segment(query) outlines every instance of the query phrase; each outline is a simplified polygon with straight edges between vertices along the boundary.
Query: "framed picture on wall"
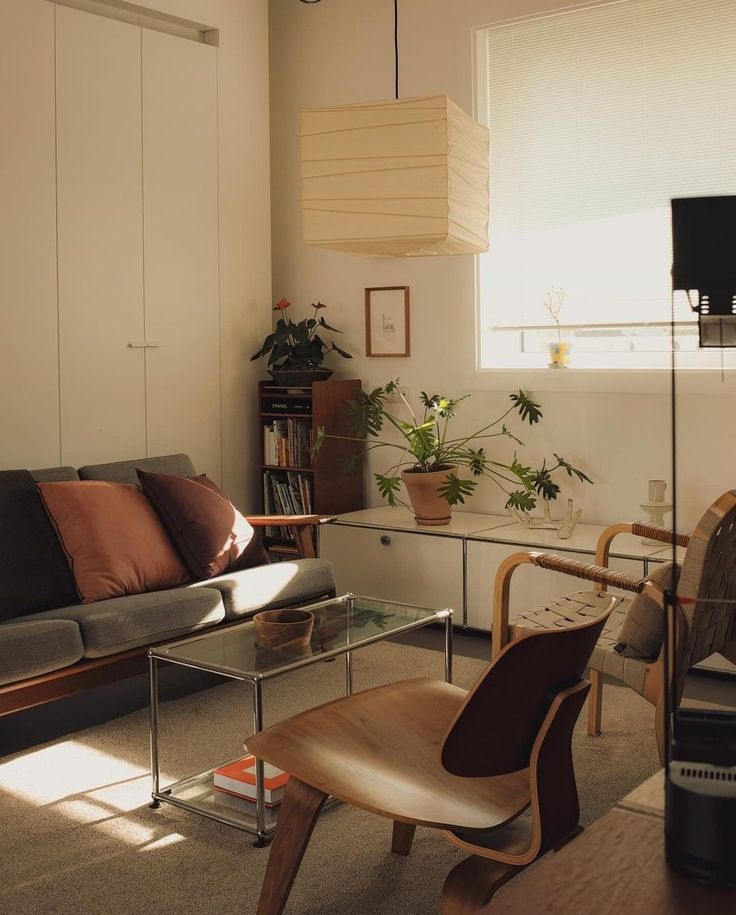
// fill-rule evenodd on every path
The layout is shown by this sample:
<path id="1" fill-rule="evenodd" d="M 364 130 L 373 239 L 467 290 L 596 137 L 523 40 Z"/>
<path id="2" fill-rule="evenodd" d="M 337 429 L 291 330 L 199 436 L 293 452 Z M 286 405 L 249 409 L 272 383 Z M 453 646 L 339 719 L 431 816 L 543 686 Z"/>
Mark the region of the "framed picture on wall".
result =
<path id="1" fill-rule="evenodd" d="M 366 355 L 380 357 L 410 356 L 410 331 L 409 286 L 404 286 L 365 288 Z"/>

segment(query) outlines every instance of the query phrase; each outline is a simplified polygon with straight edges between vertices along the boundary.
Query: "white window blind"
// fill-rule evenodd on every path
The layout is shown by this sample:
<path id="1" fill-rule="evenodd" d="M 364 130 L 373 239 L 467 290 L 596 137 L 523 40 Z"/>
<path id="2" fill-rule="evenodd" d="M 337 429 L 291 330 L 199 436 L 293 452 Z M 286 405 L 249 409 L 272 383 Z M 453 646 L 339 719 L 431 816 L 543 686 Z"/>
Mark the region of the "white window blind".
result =
<path id="1" fill-rule="evenodd" d="M 543 303 L 547 289 L 562 286 L 566 295 L 562 313 L 563 338 L 573 339 L 573 365 L 601 367 L 665 366 L 669 347 L 671 240 L 669 201 L 673 197 L 736 193 L 736 0 L 625 0 L 506 24 L 486 30 L 487 55 L 480 55 L 487 74 L 486 114 L 491 131 L 491 250 L 480 258 L 481 367 L 545 365 L 548 359 L 539 337 L 556 338 Z M 685 300 L 677 303 L 676 319 L 691 323 L 694 317 Z M 694 327 L 678 343 L 685 349 L 698 347 Z M 601 328 L 616 324 L 621 329 L 609 333 Z M 693 353 L 694 365 L 708 354 Z M 537 328 L 537 337 L 520 329 Z"/>

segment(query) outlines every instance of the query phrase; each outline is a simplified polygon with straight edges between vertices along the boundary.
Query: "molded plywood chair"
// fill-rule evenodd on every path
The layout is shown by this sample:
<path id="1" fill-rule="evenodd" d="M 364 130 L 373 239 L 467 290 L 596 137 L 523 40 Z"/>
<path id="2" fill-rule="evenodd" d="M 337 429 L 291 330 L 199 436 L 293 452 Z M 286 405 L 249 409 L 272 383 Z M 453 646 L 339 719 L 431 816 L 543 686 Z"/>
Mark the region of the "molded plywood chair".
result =
<path id="1" fill-rule="evenodd" d="M 605 607 L 597 618 L 569 628 L 536 633 L 506 646 L 469 692 L 441 681 L 414 679 L 393 683 L 333 701 L 275 725 L 247 741 L 247 751 L 290 773 L 260 898 L 258 915 L 279 915 L 284 908 L 319 811 L 329 795 L 394 821 L 392 850 L 408 855 L 417 824 L 441 830 L 450 842 L 472 854 L 448 875 L 442 895 L 442 912 L 451 915 L 482 912 L 497 887 L 534 860 L 578 831 L 579 807 L 571 754 L 572 731 L 590 686 L 582 676 L 609 611 Z"/>
<path id="2" fill-rule="evenodd" d="M 661 608 L 665 605 L 662 584 L 606 570 L 611 542 L 617 534 L 626 532 L 686 548 L 677 588 L 677 654 L 674 667 L 678 672 L 676 699 L 681 700 L 687 670 L 717 651 L 732 657 L 736 615 L 730 605 L 712 601 L 736 601 L 736 489 L 723 494 L 704 514 L 691 536 L 640 522 L 611 525 L 599 538 L 595 565 L 588 565 L 547 553 L 518 553 L 508 558 L 499 569 L 494 593 L 493 654 L 497 654 L 508 641 L 538 630 L 552 630 L 571 625 L 598 612 L 602 603 L 611 598 L 606 592 L 607 584 L 638 593 L 643 591 Z M 655 728 L 661 757 L 663 753 L 664 713 L 664 654 L 662 648 L 652 661 L 623 657 L 614 650 L 632 599 L 619 597 L 591 657 L 590 674 L 592 685 L 588 714 L 588 733 L 600 734 L 603 674 L 608 674 L 624 682 L 656 706 Z M 509 625 L 509 588 L 514 568 L 527 563 L 599 583 L 599 590 L 575 593 L 524 613 L 513 625 Z"/>

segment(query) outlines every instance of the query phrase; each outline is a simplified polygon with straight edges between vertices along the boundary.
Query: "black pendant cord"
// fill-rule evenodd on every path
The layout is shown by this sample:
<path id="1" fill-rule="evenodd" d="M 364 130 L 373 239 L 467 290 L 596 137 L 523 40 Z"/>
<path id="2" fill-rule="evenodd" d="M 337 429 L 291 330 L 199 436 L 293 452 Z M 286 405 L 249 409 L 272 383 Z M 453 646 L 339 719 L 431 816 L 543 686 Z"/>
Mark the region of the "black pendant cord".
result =
<path id="1" fill-rule="evenodd" d="M 395 68 L 395 97 L 398 101 L 399 95 L 399 56 L 398 33 L 398 0 L 394 0 L 394 46 Z"/>

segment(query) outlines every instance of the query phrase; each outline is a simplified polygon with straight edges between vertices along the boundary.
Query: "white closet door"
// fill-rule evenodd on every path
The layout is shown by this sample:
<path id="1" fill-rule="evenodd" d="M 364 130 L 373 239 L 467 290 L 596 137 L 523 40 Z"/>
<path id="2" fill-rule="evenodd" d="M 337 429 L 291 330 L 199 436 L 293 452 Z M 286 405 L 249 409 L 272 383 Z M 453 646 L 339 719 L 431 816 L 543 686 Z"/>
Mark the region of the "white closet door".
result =
<path id="1" fill-rule="evenodd" d="M 141 29 L 131 25 L 62 6 L 56 7 L 57 134 L 61 429 L 62 461 L 75 465 L 138 457 L 145 454 L 144 350 L 128 347 L 128 343 L 144 340 L 142 253 L 141 97 Z"/>
<path id="2" fill-rule="evenodd" d="M 218 248 L 217 118 L 217 63 L 216 48 L 152 31 L 143 31 L 143 147 L 146 340 L 161 346 L 146 349 L 147 434 L 149 455 L 182 451 L 190 454 L 197 469 L 220 482 L 221 468 Z"/>
<path id="3" fill-rule="evenodd" d="M 0 39 L 0 123 L 3 129 L 0 144 L 0 426 L 0 468 L 49 466 L 59 463 L 58 350 L 56 283 L 56 232 L 54 140 L 54 6 L 44 0 L 3 0 Z"/>

